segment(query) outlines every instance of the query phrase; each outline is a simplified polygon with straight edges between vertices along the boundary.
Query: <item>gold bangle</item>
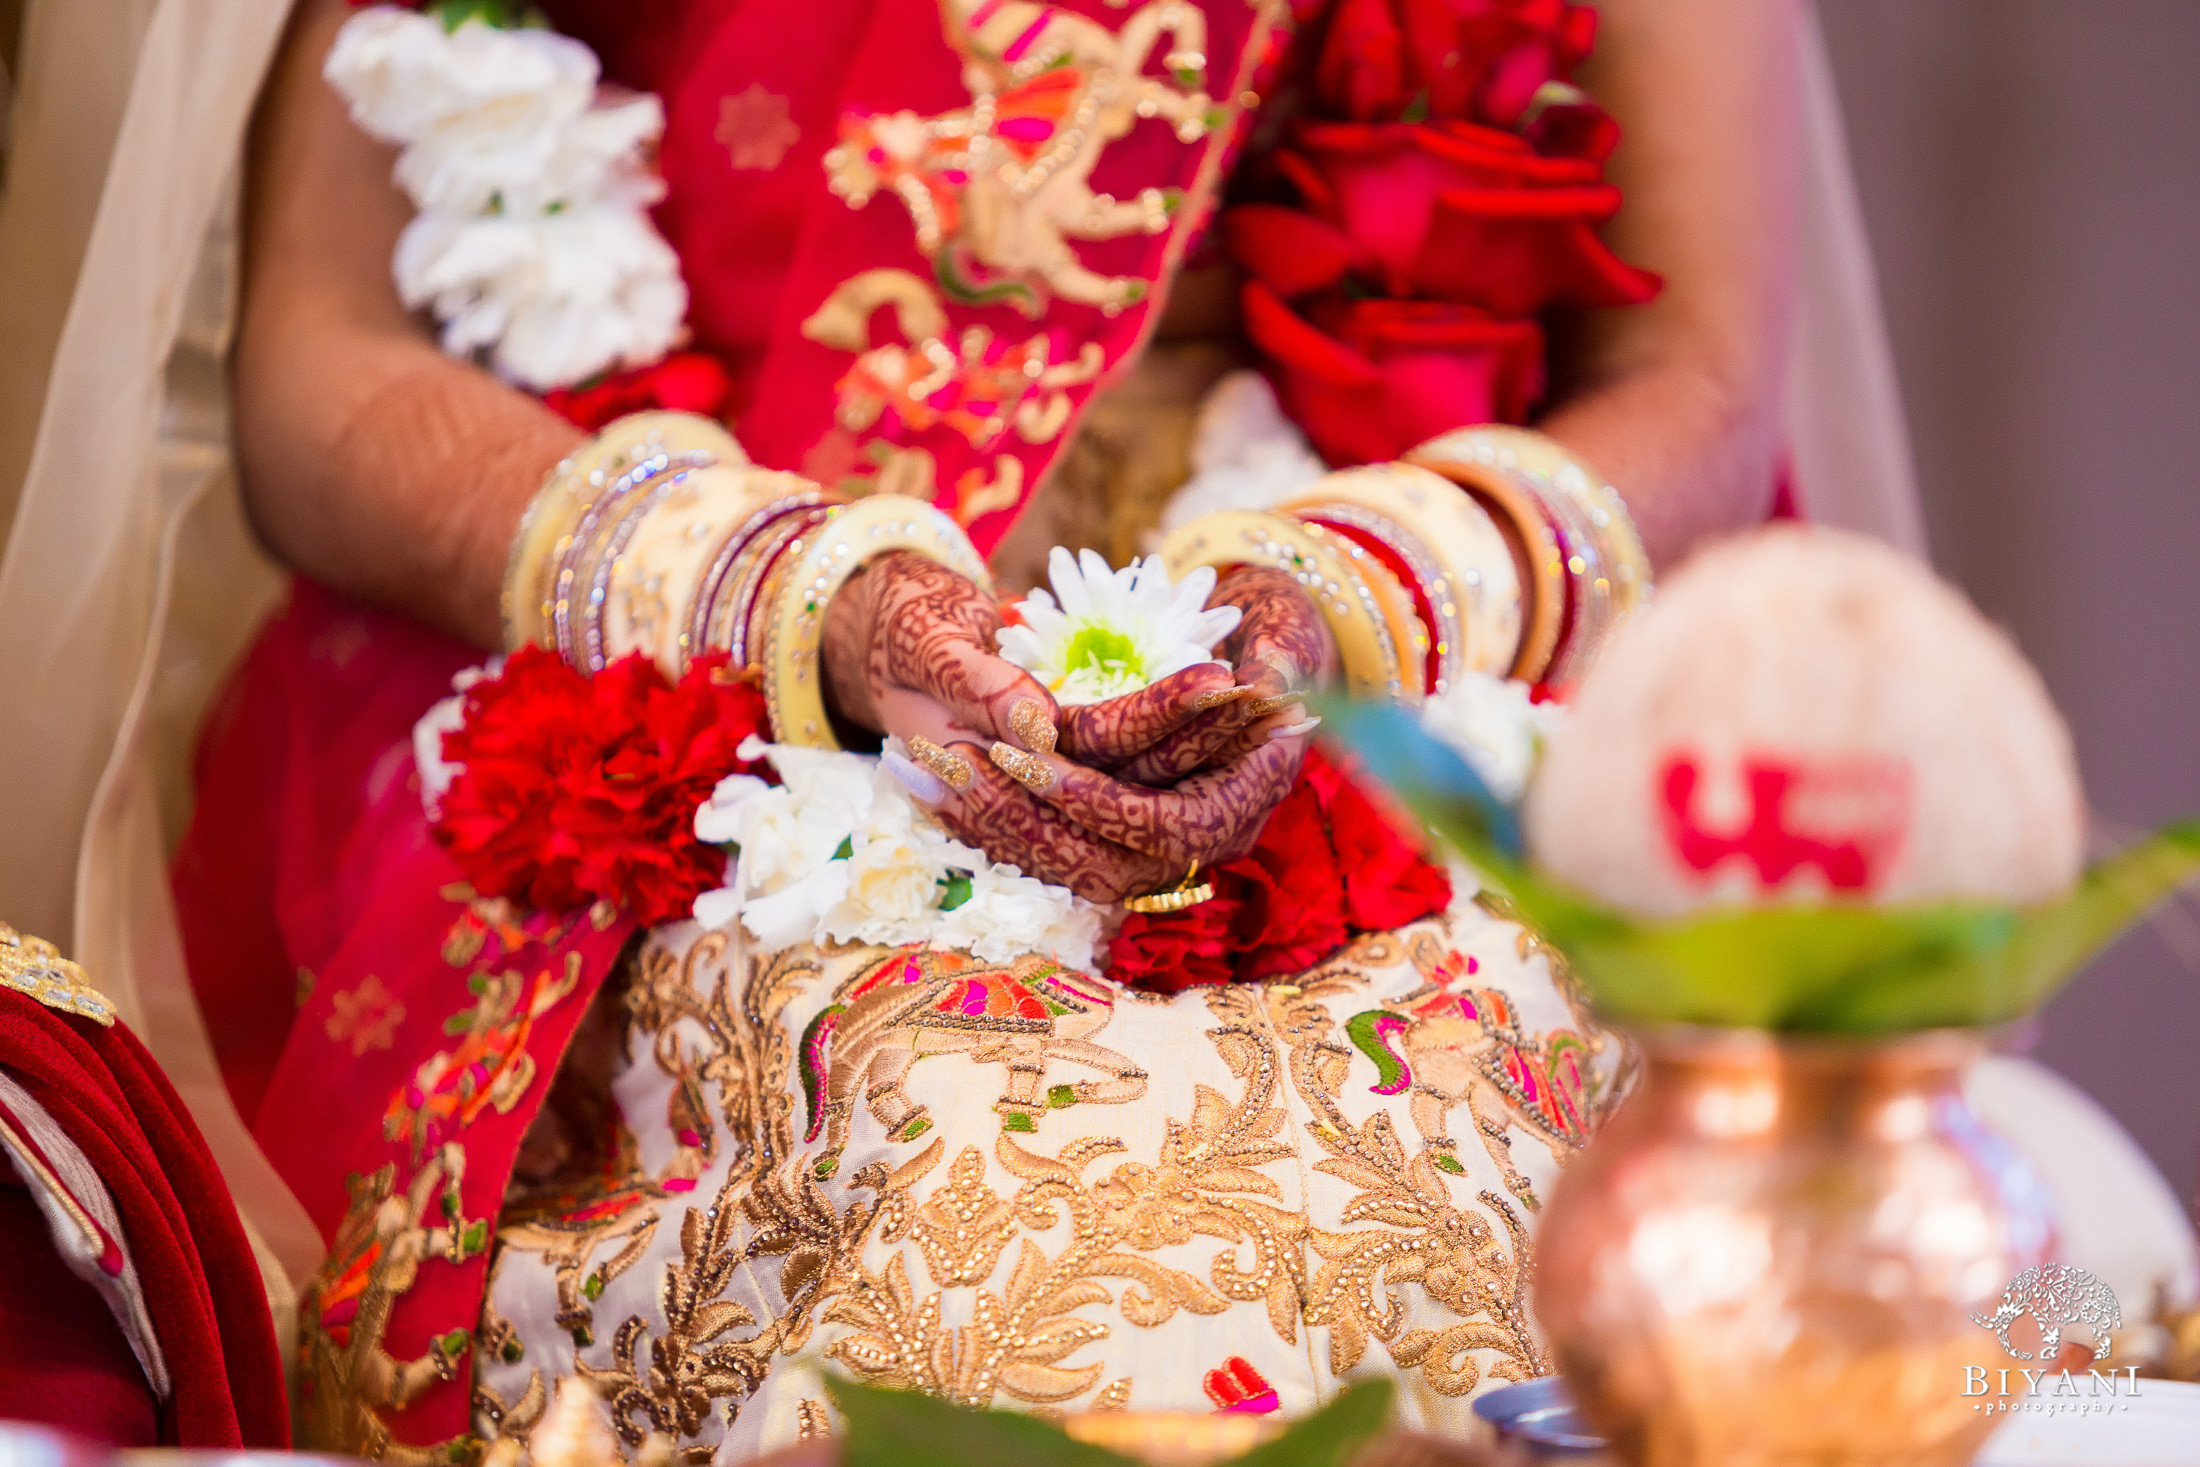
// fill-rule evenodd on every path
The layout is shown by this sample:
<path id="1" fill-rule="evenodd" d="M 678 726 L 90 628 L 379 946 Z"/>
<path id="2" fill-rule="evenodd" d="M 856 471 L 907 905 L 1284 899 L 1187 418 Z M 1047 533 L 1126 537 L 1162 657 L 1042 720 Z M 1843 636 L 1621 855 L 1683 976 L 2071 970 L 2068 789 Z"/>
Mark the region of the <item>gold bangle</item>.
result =
<path id="1" fill-rule="evenodd" d="M 549 568 L 571 552 L 573 531 L 611 483 L 655 452 L 705 454 L 721 464 L 746 465 L 748 458 L 720 424 L 694 414 L 654 411 L 624 416 L 590 438 L 551 471 L 524 511 L 511 544 L 500 598 L 507 650 L 550 643 Z"/>
<path id="2" fill-rule="evenodd" d="M 1186 909 L 1211 899 L 1216 894 L 1212 883 L 1194 884 L 1198 867 L 1196 859 L 1176 887 L 1159 892 L 1126 898 L 1120 904 L 1130 912 L 1152 915 L 1165 914 Z"/>
<path id="3" fill-rule="evenodd" d="M 707 569 L 695 585 L 681 642 L 682 669 L 696 656 L 713 649 L 736 653 L 736 665 L 742 665 L 738 644 L 761 571 L 807 520 L 821 514 L 828 503 L 837 502 L 828 492 L 806 482 L 802 490 L 764 503 L 721 540 Z"/>
<path id="4" fill-rule="evenodd" d="M 1222 511 L 1196 519 L 1173 533 L 1159 551 L 1172 576 L 1180 577 L 1199 566 L 1266 565 L 1285 570 L 1308 592 L 1322 612 L 1336 644 L 1353 695 L 1399 701 L 1419 696 L 1423 669 L 1405 667 L 1394 628 L 1400 621 L 1397 602 L 1411 615 L 1410 601 L 1403 589 L 1360 545 L 1281 514 L 1246 511 Z"/>
<path id="5" fill-rule="evenodd" d="M 820 651 L 826 616 L 833 596 L 858 569 L 886 551 L 909 550 L 940 562 L 991 592 L 990 572 L 960 527 L 944 512 L 921 501 L 897 495 L 876 495 L 834 508 L 799 554 L 789 553 L 782 568 L 774 571 L 763 656 L 764 683 L 773 736 L 779 742 L 817 748 L 837 748 L 825 707 Z"/>
<path id="6" fill-rule="evenodd" d="M 1614 624 L 1649 597 L 1652 586 L 1651 570 L 1633 521 L 1618 492 L 1583 460 L 1544 434 L 1500 424 L 1447 432 L 1407 456 L 1469 486 L 1497 503 L 1519 530 L 1537 570 L 1536 621 L 1548 620 L 1552 646 L 1540 669 L 1514 674 L 1553 683 L 1577 680 Z M 1561 625 L 1565 630 L 1565 646 L 1556 642 Z"/>
<path id="7" fill-rule="evenodd" d="M 1548 485 L 1578 504 L 1587 516 L 1612 572 L 1612 602 L 1616 615 L 1625 615 L 1647 600 L 1655 585 L 1652 570 L 1631 514 L 1618 490 L 1585 460 L 1545 434 L 1526 429 L 1492 425 L 1472 431 L 1497 450 L 1501 464 L 1506 451 L 1513 455 L 1516 467 L 1539 486 Z"/>
<path id="8" fill-rule="evenodd" d="M 1441 692 L 1465 670 L 1506 675 L 1517 660 L 1522 634 L 1522 598 L 1517 567 L 1510 547 L 1485 507 L 1442 475 L 1407 464 L 1381 464 L 1333 473 L 1278 507 L 1282 511 L 1369 534 L 1388 548 L 1415 575 L 1435 622 L 1436 670 L 1432 691 Z"/>
<path id="9" fill-rule="evenodd" d="M 1403 457 L 1406 463 L 1435 472 L 1470 492 L 1486 510 L 1504 518 L 1518 535 L 1530 578 L 1524 590 L 1524 625 L 1509 676 L 1530 682 L 1541 681 L 1555 655 L 1568 601 L 1565 555 L 1538 499 L 1526 485 L 1476 457 L 1470 429 L 1451 431 L 1416 448 Z"/>

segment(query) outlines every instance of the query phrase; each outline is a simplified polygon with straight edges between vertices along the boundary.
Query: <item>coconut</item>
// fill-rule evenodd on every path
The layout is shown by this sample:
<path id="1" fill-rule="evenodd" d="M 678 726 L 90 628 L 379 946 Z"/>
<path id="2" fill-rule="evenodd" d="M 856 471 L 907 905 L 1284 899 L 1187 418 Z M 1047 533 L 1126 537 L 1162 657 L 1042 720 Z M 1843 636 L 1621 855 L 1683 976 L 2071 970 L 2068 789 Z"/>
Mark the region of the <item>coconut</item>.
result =
<path id="1" fill-rule="evenodd" d="M 1849 900 L 1882 903 L 1960 898 L 2027 904 L 2064 893 L 2081 868 L 2085 811 L 2069 735 L 2038 676 L 2009 639 L 1923 564 L 1872 539 L 1823 527 L 1774 526 L 1717 543 L 1696 554 L 1615 635 L 1584 679 L 1530 789 L 1524 816 L 1533 859 L 1552 874 L 1629 912 L 1668 917 L 1707 907 Z"/>

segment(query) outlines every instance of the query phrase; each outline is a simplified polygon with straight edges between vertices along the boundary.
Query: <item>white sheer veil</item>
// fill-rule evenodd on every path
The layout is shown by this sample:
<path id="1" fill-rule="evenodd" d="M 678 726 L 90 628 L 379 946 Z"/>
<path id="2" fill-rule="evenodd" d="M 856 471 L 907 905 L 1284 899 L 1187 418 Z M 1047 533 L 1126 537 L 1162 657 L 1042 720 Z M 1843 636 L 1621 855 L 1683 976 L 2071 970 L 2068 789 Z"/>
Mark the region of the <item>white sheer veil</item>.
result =
<path id="1" fill-rule="evenodd" d="M 236 167 L 252 102 L 283 25 L 288 0 L 30 0 L 0 223 L 0 523 L 10 531 L 0 566 L 0 684 L 9 690 L 10 716 L 0 726 L 0 917 L 63 943 L 112 997 L 172 1077 L 208 1138 L 253 1229 L 281 1326 L 293 1288 L 319 1260 L 318 1236 L 229 1101 L 187 981 L 165 877 L 164 837 L 186 805 L 184 751 L 212 688 L 274 596 L 279 577 L 246 532 L 229 460 L 223 365 L 234 303 Z M 1829 71 L 1813 13 L 1806 37 L 1807 160 L 1798 313 L 1788 401 L 1796 477 L 1807 513 L 1923 550 L 1907 441 Z"/>

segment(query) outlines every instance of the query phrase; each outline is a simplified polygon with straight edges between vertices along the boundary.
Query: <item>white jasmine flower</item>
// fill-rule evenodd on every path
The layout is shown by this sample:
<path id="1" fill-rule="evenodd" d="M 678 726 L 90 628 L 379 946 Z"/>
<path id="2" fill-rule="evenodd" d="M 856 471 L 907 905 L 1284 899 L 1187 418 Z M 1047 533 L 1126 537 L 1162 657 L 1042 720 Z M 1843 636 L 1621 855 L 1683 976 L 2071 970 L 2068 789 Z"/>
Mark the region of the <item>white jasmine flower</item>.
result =
<path id="1" fill-rule="evenodd" d="M 1021 623 L 1005 627 L 998 638 L 1002 657 L 1039 677 L 1064 705 L 1087 704 L 1130 693 L 1171 674 L 1212 659 L 1212 648 L 1237 627 L 1241 613 L 1234 607 L 1205 608 L 1217 580 L 1213 568 L 1199 567 L 1181 582 L 1172 582 L 1158 557 L 1148 557 L 1118 571 L 1089 548 L 1076 557 L 1059 545 L 1049 555 L 1049 578 L 1054 593 L 1036 589 L 1014 608 Z"/>
<path id="2" fill-rule="evenodd" d="M 936 941 L 967 950 L 984 962 L 1005 964 L 1030 953 L 1045 954 L 1068 967 L 1090 970 L 1101 929 L 1100 910 L 1064 888 L 1033 879 L 1004 863 L 991 863 L 972 874 L 970 899 L 947 914 Z"/>
<path id="3" fill-rule="evenodd" d="M 1267 379 L 1255 370 L 1238 370 L 1223 377 L 1207 394 L 1198 416 L 1190 455 L 1193 474 L 1172 496 L 1160 520 L 1156 541 L 1196 518 L 1224 510 L 1266 510 L 1322 478 L 1327 469 L 1301 430 L 1284 414 Z"/>
<path id="4" fill-rule="evenodd" d="M 1527 683 L 1468 671 L 1442 694 L 1428 699 L 1422 707 L 1423 728 L 1461 754 L 1497 799 L 1509 804 L 1519 801 L 1545 742 L 1563 718 L 1563 710 L 1556 703 L 1534 704 Z"/>

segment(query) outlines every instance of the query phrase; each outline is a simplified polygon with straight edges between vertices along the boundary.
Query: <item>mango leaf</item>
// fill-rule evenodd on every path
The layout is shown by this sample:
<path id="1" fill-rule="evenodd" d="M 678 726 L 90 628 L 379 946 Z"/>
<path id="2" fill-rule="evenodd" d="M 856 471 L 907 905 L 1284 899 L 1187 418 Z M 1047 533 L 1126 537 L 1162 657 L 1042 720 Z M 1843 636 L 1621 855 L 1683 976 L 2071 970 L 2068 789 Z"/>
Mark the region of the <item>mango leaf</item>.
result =
<path id="1" fill-rule="evenodd" d="M 847 1421 L 842 1467 L 1135 1467 L 1131 1460 L 1070 1438 L 1062 1429 L 1021 1412 L 972 1409 L 912 1391 L 886 1389 L 833 1379 L 826 1388 Z M 1345 1467 L 1360 1446 L 1388 1426 L 1394 1389 L 1388 1380 L 1372 1380 L 1352 1386 L 1319 1411 L 1289 1426 L 1280 1436 L 1231 1461 L 1226 1467 Z"/>
<path id="2" fill-rule="evenodd" d="M 1387 1379 L 1372 1379 L 1350 1386 L 1321 1410 L 1290 1425 L 1283 1434 L 1230 1461 L 1225 1467 L 1345 1467 L 1364 1443 L 1384 1430 L 1390 1422 L 1394 1385 Z"/>
<path id="3" fill-rule="evenodd" d="M 1511 899 L 1522 918 L 1566 956 L 1605 1014 L 1621 1020 L 1704 1024 L 1861 1036 L 2002 1023 L 2030 1012 L 2107 943 L 2200 870 L 2200 822 L 2182 822 L 2091 868 L 2067 897 L 2034 907 L 1951 901 L 1878 907 L 1853 904 L 1719 909 L 1679 920 L 1635 920 L 1565 887 L 1520 859 L 1517 826 L 1492 818 L 1488 793 L 1464 761 L 1398 708 L 1354 703 L 1323 708 L 1325 720 L 1431 829 Z"/>
<path id="4" fill-rule="evenodd" d="M 1104 1449 L 1076 1441 L 1051 1424 L 1022 1413 L 973 1409 L 912 1391 L 887 1389 L 831 1379 L 826 1388 L 847 1423 L 846 1443 L 841 1456 L 842 1467 L 1136 1467 L 1130 1460 Z"/>

